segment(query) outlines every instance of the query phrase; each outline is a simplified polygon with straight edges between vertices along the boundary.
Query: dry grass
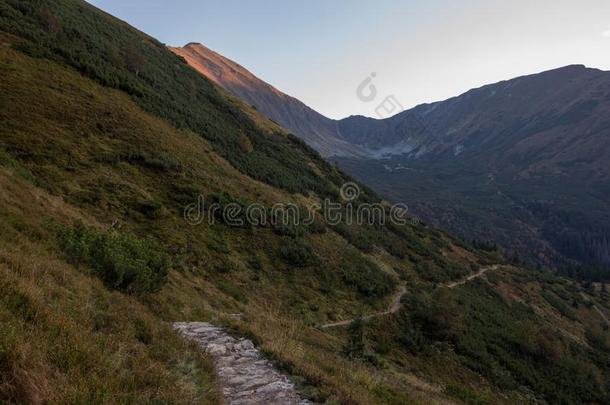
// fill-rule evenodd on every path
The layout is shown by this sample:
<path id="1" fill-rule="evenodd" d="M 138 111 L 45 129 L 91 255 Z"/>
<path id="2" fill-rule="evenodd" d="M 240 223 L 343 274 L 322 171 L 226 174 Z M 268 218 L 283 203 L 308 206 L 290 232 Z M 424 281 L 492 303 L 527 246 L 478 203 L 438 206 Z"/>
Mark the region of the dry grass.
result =
<path id="1" fill-rule="evenodd" d="M 145 113 L 123 93 L 104 88 L 55 63 L 29 58 L 4 46 L 0 50 L 0 91 L 10 102 L 1 110 L 0 147 L 17 160 L 17 166 L 0 169 L 0 354 L 0 400 L 16 402 L 143 403 L 151 402 L 214 403 L 219 401 L 210 360 L 197 349 L 185 343 L 168 327 L 171 321 L 206 321 L 231 326 L 238 332 L 252 337 L 283 368 L 294 375 L 305 393 L 316 399 L 348 404 L 451 402 L 444 390 L 450 382 L 484 393 L 491 402 L 510 402 L 450 352 L 430 357 L 406 354 L 394 340 L 399 332 L 396 318 L 374 320 L 366 333 L 386 337 L 390 347 L 377 364 L 347 359 L 340 354 L 346 341 L 345 330 L 321 331 L 314 326 L 341 318 L 350 318 L 384 308 L 390 298 L 367 299 L 341 280 L 342 254 L 350 244 L 334 231 L 304 237 L 320 258 L 320 265 L 294 270 L 276 256 L 283 240 L 269 228 L 237 229 L 222 225 L 186 227 L 181 211 L 196 195 L 222 191 L 270 206 L 276 202 L 315 203 L 317 197 L 288 194 L 245 176 L 213 152 L 208 143 L 192 132 L 175 129 L 165 121 Z M 157 238 L 174 255 L 175 263 L 165 287 L 158 293 L 138 299 L 108 290 L 84 268 L 76 268 L 65 263 L 47 226 L 50 221 L 69 224 L 76 219 L 104 228 L 117 221 L 119 229 Z M 371 254 L 380 267 L 414 289 L 431 287 L 419 281 L 412 262 L 378 250 Z M 447 250 L 447 258 L 466 265 L 479 258 L 455 246 Z M 151 219 L 137 209 L 141 202 L 158 204 L 160 208 Z M 510 291 L 509 297 L 522 294 L 539 297 L 539 290 Z M 124 158 L 130 153 L 139 154 L 145 163 Z M 423 235 L 422 243 L 431 245 L 430 236 Z M 241 322 L 229 315 L 243 313 Z M 592 315 L 583 308 L 582 316 Z"/>
<path id="2" fill-rule="evenodd" d="M 123 294 L 107 291 L 100 282 L 81 269 L 74 269 L 48 250 L 46 243 L 39 243 L 50 237 L 44 225 L 44 220 L 50 217 L 67 220 L 76 210 L 58 199 L 36 189 L 32 185 L 2 169 L 0 175 L 3 192 L 0 196 L 0 236 L 0 316 L 2 327 L 0 334 L 0 399 L 16 403 L 81 402 L 113 403 L 122 402 L 147 403 L 154 401 L 181 403 L 216 403 L 218 398 L 211 362 L 196 349 L 185 344 L 165 323 L 161 322 L 140 302 Z M 20 204 L 20 201 L 39 201 L 32 204 Z"/>

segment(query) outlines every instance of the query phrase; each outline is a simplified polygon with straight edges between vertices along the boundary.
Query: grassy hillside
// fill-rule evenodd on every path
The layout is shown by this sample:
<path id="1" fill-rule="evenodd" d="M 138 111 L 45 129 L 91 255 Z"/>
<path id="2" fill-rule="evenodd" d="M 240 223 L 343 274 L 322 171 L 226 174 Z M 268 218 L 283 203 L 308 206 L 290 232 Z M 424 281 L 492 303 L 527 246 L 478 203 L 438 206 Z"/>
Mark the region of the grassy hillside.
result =
<path id="1" fill-rule="evenodd" d="M 220 399 L 209 358 L 180 340 L 168 327 L 172 321 L 210 321 L 252 338 L 278 365 L 293 375 L 305 395 L 315 400 L 339 403 L 520 402 L 537 399 L 568 403 L 608 401 L 608 338 L 598 311 L 607 311 L 607 296 L 585 291 L 557 277 L 505 266 L 469 285 L 449 289 L 442 286 L 488 265 L 505 262 L 500 252 L 478 250 L 421 224 L 389 226 L 328 225 L 320 216 L 314 226 L 231 226 L 225 223 L 189 225 L 183 217 L 184 208 L 202 195 L 222 205 L 258 203 L 267 208 L 278 202 L 309 206 L 325 197 L 337 198 L 339 185 L 347 178 L 294 138 L 219 91 L 149 37 L 83 3 L 70 1 L 0 2 L 0 102 L 0 290 L 0 402 L 84 402 L 153 402 L 216 403 Z M 401 284 L 410 291 L 399 314 L 376 318 L 361 325 L 365 341 L 358 342 L 358 328 L 319 329 L 321 324 L 384 310 Z M 147 63 L 132 65 L 125 60 L 132 45 L 144 55 Z M 365 191 L 356 204 L 377 199 Z M 525 332 L 545 326 L 542 338 Z M 104 52 L 118 49 L 118 59 Z"/>
<path id="2" fill-rule="evenodd" d="M 4 31 L 15 34 L 27 40 L 16 47 L 30 55 L 63 62 L 103 85 L 125 91 L 144 110 L 166 119 L 179 128 L 189 128 L 209 141 L 218 153 L 251 177 L 291 191 L 330 193 L 330 182 L 317 179 L 305 155 L 313 153 L 294 137 L 286 137 L 279 133 L 263 133 L 240 108 L 223 97 L 211 83 L 189 68 L 183 60 L 167 50 L 164 45 L 108 15 L 81 2 L 68 0 L 51 1 L 3 1 L 0 5 L 0 25 Z M 244 146 L 244 142 L 253 144 L 252 150 Z"/>

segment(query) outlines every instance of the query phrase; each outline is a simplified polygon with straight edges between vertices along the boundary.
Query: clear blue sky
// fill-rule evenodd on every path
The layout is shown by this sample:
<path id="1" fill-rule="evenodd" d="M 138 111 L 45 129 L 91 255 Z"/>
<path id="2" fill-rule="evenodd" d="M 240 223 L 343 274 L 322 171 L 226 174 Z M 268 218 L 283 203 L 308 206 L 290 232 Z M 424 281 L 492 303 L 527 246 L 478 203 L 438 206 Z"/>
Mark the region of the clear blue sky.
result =
<path id="1" fill-rule="evenodd" d="M 340 118 L 354 114 L 372 116 L 377 102 L 387 95 L 394 95 L 404 107 L 445 99 L 484 84 L 575 63 L 610 70 L 610 1 L 606 0 L 507 0 L 419 1 L 397 0 L 317 0 L 299 1 L 261 0 L 257 1 L 235 0 L 91 0 L 92 4 L 120 18 L 169 45 L 183 45 L 189 42 L 199 42 L 243 65 L 259 77 L 329 117 Z M 372 72 L 377 73 L 373 82 L 378 90 L 378 99 L 368 103 L 358 100 L 355 89 Z"/>

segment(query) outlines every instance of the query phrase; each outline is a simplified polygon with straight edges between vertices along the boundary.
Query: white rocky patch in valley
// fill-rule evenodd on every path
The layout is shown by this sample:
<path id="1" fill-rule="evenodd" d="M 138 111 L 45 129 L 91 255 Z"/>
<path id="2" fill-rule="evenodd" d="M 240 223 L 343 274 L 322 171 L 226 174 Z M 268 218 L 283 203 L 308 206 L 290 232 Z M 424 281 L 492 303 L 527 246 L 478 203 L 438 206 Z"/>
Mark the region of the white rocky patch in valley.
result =
<path id="1" fill-rule="evenodd" d="M 461 144 L 458 144 L 454 146 L 454 156 L 458 156 L 459 155 L 464 151 L 465 147 Z"/>
<path id="2" fill-rule="evenodd" d="M 191 322 L 189 323 L 175 323 L 174 327 L 186 338 L 197 342 L 214 360 L 216 370 L 226 403 L 230 405 L 253 404 L 278 405 L 311 404 L 311 402 L 301 398 L 298 394 L 293 383 L 289 380 L 287 376 L 276 369 L 270 361 L 266 360 L 250 340 L 243 338 L 236 338 L 226 333 L 223 329 L 204 322 Z"/>

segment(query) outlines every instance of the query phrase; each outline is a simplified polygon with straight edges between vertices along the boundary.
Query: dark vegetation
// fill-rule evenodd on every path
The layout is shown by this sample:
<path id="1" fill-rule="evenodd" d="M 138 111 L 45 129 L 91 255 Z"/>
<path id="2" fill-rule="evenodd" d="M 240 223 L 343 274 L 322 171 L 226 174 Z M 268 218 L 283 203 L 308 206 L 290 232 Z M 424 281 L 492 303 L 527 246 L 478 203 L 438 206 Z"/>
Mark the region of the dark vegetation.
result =
<path id="1" fill-rule="evenodd" d="M 415 269 L 419 276 L 424 280 L 436 283 L 446 282 L 447 281 L 461 279 L 470 273 L 471 269 L 457 263 L 447 261 L 437 257 L 433 260 L 420 260 L 416 262 Z"/>
<path id="2" fill-rule="evenodd" d="M 234 105 L 155 41 L 83 3 L 68 1 L 0 2 L 0 27 L 22 37 L 17 48 L 37 57 L 33 59 L 5 47 L 0 58 L 3 80 L 0 85 L 13 103 L 0 113 L 7 123 L 2 129 L 0 219 L 7 229 L 0 234 L 0 322 L 0 401 L 24 403 L 40 398 L 49 402 L 198 403 L 202 397 L 214 402 L 211 365 L 170 330 L 165 323 L 180 319 L 205 320 L 236 312 L 246 315 L 237 323 L 282 365 L 315 388 L 317 399 L 331 403 L 408 403 L 402 372 L 425 370 L 432 381 L 441 380 L 448 395 L 474 404 L 480 399 L 477 389 L 465 387 L 469 370 L 485 377 L 493 398 L 504 398 L 504 391 L 523 386 L 549 402 L 608 402 L 602 379 L 607 375 L 607 330 L 588 321 L 594 304 L 566 286 L 548 292 L 523 294 L 523 298 L 540 301 L 574 324 L 587 323 L 586 340 L 595 352 L 580 343 L 568 341 L 523 303 L 508 303 L 489 286 L 478 283 L 446 293 L 437 284 L 460 278 L 483 265 L 505 262 L 493 244 L 460 242 L 422 224 L 390 225 L 328 225 L 319 218 L 311 225 L 278 223 L 261 226 L 235 226 L 216 211 L 215 226 L 185 227 L 182 210 L 202 193 L 222 210 L 263 200 L 265 212 L 276 199 L 304 200 L 253 181 L 234 169 L 292 192 L 333 196 L 344 176 L 320 160 L 316 154 L 292 137 L 264 132 Z M 372 331 L 356 321 L 347 332 L 321 331 L 314 326 L 326 321 L 344 319 L 385 308 L 390 293 L 403 281 L 412 290 L 399 317 L 379 317 L 380 327 Z M 514 286 L 534 282 L 549 288 L 559 282 L 557 276 L 537 277 L 524 270 L 506 283 Z M 39 217 L 67 224 L 76 216 L 103 226 L 59 226 L 53 239 Z M 176 130 L 143 112 L 123 95 L 97 84 L 125 91 L 143 109 L 200 135 Z M 201 139 L 206 139 L 233 167 L 218 159 Z M 374 193 L 365 192 L 356 204 L 374 201 Z M 458 363 L 445 371 L 446 360 L 457 357 Z M 4 187 L 8 172 L 18 180 Z M 428 367 L 436 355 L 442 364 Z M 76 70 L 99 83 L 80 78 Z M 26 121 L 18 113 L 22 109 L 29 114 Z"/>
<path id="3" fill-rule="evenodd" d="M 56 232 L 59 245 L 66 255 L 69 261 L 76 265 L 84 265 L 90 268 L 96 276 L 100 278 L 108 288 L 130 293 L 141 294 L 157 292 L 165 284 L 169 267 L 169 257 L 158 244 L 148 239 L 141 239 L 129 234 L 123 234 L 116 231 L 100 231 L 92 227 L 88 227 L 81 223 L 77 223 L 73 227 L 59 226 Z"/>
<path id="4" fill-rule="evenodd" d="M 337 159 L 343 169 L 365 183 L 378 185 L 376 191 L 389 200 L 408 203 L 411 211 L 432 225 L 446 229 L 464 239 L 473 241 L 472 246 L 477 249 L 492 252 L 500 245 L 508 256 L 520 263 L 556 268 L 560 274 L 582 281 L 610 281 L 610 215 L 608 210 L 609 192 L 607 181 L 591 183 L 587 173 L 574 170 L 570 172 L 571 178 L 547 175 L 522 180 L 517 173 L 490 181 L 489 172 L 487 166 L 477 167 L 473 158 L 466 163 L 421 162 L 398 157 L 386 164 L 390 166 L 402 165 L 410 168 L 408 178 L 403 171 L 388 173 L 378 161 L 366 161 L 351 159 Z"/>
<path id="5" fill-rule="evenodd" d="M 0 29 L 23 38 L 16 48 L 32 56 L 60 61 L 69 65 L 103 85 L 125 91 L 146 111 L 170 121 L 178 128 L 189 128 L 211 142 L 217 152 L 246 174 L 254 178 L 293 192 L 305 193 L 312 191 L 324 196 L 336 196 L 336 186 L 341 184 L 344 177 L 296 137 L 275 133 L 264 133 L 239 107 L 220 95 L 210 82 L 190 68 L 184 61 L 167 50 L 163 44 L 134 30 L 110 16 L 76 0 L 44 0 L 30 1 L 8 0 L 0 3 Z M 307 163 L 313 160 L 327 175 L 321 180 Z"/>
<path id="6" fill-rule="evenodd" d="M 347 332 L 347 341 L 343 349 L 343 354 L 348 357 L 354 359 L 361 359 L 364 357 L 366 348 L 364 332 L 365 328 L 364 322 L 362 318 L 358 318 L 349 324 Z"/>
<path id="7" fill-rule="evenodd" d="M 391 292 L 395 283 L 392 277 L 382 271 L 377 264 L 359 254 L 358 252 L 350 248 L 346 250 L 343 256 L 341 269 L 343 278 L 346 283 L 356 288 L 360 293 L 366 297 L 383 297 Z"/>
<path id="8" fill-rule="evenodd" d="M 599 352 L 577 345 L 567 336 L 558 335 L 552 325 L 540 325 L 539 320 L 529 306 L 517 303 L 509 304 L 496 292 L 481 282 L 473 282 L 464 288 L 411 295 L 405 308 L 401 313 L 401 329 L 399 341 L 404 348 L 414 353 L 429 353 L 451 350 L 457 354 L 464 365 L 481 374 L 503 389 L 514 390 L 524 386 L 530 387 L 551 403 L 575 404 L 580 403 L 605 403 L 608 399 L 608 390 L 600 374 L 610 371 L 610 364 L 607 360 L 608 348 L 602 343 L 598 344 Z M 553 292 L 545 291 L 542 295 L 566 318 L 575 320 L 575 312 Z M 577 293 L 557 288 L 552 289 L 577 302 L 580 298 Z M 601 335 L 589 331 L 592 340 Z"/>
<path id="9" fill-rule="evenodd" d="M 283 243 L 280 249 L 280 256 L 290 265 L 297 268 L 310 266 L 320 263 L 312 248 L 306 242 L 301 239 L 284 238 Z"/>

